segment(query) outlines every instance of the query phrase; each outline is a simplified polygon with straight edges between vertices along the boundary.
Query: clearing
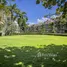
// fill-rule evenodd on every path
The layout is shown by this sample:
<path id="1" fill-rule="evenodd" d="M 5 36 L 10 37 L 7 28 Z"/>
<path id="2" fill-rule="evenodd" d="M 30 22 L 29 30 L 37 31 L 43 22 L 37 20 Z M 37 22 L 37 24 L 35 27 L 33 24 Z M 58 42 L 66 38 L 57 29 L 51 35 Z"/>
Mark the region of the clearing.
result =
<path id="1" fill-rule="evenodd" d="M 15 46 L 15 47 L 28 46 L 32 46 L 45 45 L 53 44 L 60 45 L 64 44 L 67 45 L 67 37 L 63 36 L 58 36 L 44 35 L 18 35 L 14 36 L 1 36 L 0 39 L 0 47 L 7 47 L 5 46 L 11 47 Z"/>

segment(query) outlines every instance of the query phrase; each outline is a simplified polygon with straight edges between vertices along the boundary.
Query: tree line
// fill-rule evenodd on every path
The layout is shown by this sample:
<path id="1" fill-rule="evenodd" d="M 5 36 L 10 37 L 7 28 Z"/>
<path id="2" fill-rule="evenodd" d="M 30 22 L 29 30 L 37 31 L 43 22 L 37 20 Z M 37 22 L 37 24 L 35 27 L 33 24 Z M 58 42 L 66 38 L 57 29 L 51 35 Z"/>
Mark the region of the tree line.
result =
<path id="1" fill-rule="evenodd" d="M 41 4 L 46 8 L 51 9 L 53 5 L 54 7 L 56 4 L 58 8 L 56 10 L 56 14 L 59 15 L 61 14 L 61 16 L 57 18 L 53 19 L 55 23 L 52 23 L 48 25 L 45 25 L 44 23 L 41 25 L 40 26 L 36 25 L 28 26 L 26 23 L 28 19 L 26 12 L 22 11 L 17 7 L 16 0 L 0 0 L 0 10 L 2 13 L 1 12 L 2 15 L 0 17 L 0 21 L 1 21 L 2 17 L 1 19 L 2 16 L 3 14 L 4 22 L 3 20 L 1 24 L 1 22 L 0 23 L 0 30 L 1 28 L 3 33 L 4 31 L 5 35 L 10 35 L 14 33 L 15 33 L 16 28 L 17 28 L 15 24 L 14 23 L 16 20 L 17 22 L 17 23 L 19 27 L 20 28 L 18 28 L 20 33 L 23 33 L 32 32 L 30 31 L 35 32 L 34 29 L 35 29 L 35 27 L 38 32 L 39 34 L 39 32 L 43 34 L 45 31 L 53 33 L 52 32 L 54 32 L 54 33 L 57 32 L 58 34 L 58 31 L 62 32 L 64 32 L 62 31 L 67 32 L 67 19 L 66 21 L 67 17 L 67 0 L 47 0 L 49 1 L 45 0 L 36 0 L 36 4 L 42 3 Z"/>

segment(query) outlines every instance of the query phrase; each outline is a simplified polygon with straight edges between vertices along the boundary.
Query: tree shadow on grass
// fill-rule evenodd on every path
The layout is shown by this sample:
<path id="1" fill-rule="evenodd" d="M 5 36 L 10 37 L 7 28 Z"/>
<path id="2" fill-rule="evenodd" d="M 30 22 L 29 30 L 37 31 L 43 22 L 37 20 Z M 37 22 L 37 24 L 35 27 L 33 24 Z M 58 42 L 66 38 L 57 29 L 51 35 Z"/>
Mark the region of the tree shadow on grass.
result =
<path id="1" fill-rule="evenodd" d="M 43 48 L 37 48 L 28 46 L 19 48 L 17 47 L 12 47 L 0 48 L 0 67 L 67 67 L 67 46 L 65 45 L 60 45 L 62 46 L 58 45 L 60 46 L 54 45 L 50 45 L 46 46 L 43 46 Z"/>

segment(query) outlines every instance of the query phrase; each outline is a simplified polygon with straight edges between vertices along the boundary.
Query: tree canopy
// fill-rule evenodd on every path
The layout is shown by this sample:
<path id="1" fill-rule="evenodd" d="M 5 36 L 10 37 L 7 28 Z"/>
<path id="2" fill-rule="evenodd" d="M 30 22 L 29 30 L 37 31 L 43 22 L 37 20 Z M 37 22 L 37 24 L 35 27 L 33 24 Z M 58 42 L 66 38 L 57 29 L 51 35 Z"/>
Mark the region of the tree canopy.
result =
<path id="1" fill-rule="evenodd" d="M 51 9 L 53 5 L 54 7 L 55 5 L 58 6 L 56 10 L 57 15 L 58 14 L 62 13 L 64 19 L 66 17 L 67 13 L 67 0 L 36 0 L 36 4 L 42 3 L 42 5 L 46 8 Z"/>

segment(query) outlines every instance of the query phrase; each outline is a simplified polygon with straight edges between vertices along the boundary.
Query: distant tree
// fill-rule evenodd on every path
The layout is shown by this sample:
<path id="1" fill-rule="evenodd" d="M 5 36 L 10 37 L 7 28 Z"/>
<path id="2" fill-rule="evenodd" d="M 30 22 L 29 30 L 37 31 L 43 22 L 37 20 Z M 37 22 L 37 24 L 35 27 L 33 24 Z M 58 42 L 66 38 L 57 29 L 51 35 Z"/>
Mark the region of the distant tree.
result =
<path id="1" fill-rule="evenodd" d="M 41 34 L 44 34 L 45 32 L 45 25 L 43 23 L 41 26 Z"/>

